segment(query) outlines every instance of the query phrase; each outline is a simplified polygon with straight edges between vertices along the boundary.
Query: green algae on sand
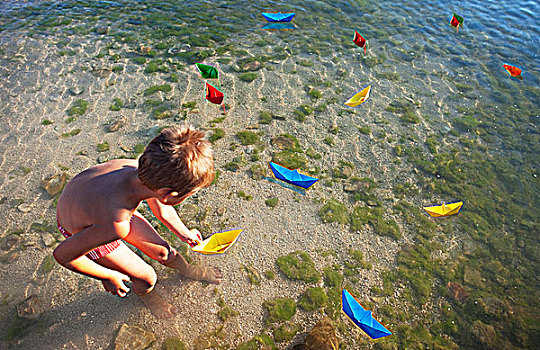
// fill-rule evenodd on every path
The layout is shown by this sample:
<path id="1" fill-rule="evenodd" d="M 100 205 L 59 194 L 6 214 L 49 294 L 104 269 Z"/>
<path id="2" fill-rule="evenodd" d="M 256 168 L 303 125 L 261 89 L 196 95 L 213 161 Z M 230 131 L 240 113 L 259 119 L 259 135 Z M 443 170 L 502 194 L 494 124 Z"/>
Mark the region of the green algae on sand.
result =
<path id="1" fill-rule="evenodd" d="M 296 304 L 293 299 L 289 298 L 276 298 L 276 299 L 265 301 L 263 303 L 263 308 L 265 308 L 268 313 L 265 320 L 267 324 L 281 322 L 286 321 L 290 321 L 296 313 Z"/>
<path id="2" fill-rule="evenodd" d="M 315 266 L 310 256 L 306 252 L 300 251 L 296 251 L 278 258 L 276 262 L 281 271 L 290 279 L 295 280 L 301 280 L 307 282 L 318 282 L 320 279 L 320 273 L 315 268 Z"/>
<path id="3" fill-rule="evenodd" d="M 319 215 L 322 221 L 326 223 L 337 222 L 341 224 L 348 224 L 350 220 L 350 217 L 347 210 L 347 207 L 336 199 L 330 199 L 319 211 Z"/>
<path id="4" fill-rule="evenodd" d="M 328 298 L 323 288 L 319 287 L 313 287 L 307 289 L 301 296 L 298 302 L 298 306 L 302 309 L 306 311 L 313 311 L 322 308 L 327 304 Z"/>
<path id="5" fill-rule="evenodd" d="M 73 117 L 79 116 L 83 115 L 86 111 L 88 107 L 88 101 L 87 101 L 83 99 L 77 99 L 67 111 L 68 116 Z"/>

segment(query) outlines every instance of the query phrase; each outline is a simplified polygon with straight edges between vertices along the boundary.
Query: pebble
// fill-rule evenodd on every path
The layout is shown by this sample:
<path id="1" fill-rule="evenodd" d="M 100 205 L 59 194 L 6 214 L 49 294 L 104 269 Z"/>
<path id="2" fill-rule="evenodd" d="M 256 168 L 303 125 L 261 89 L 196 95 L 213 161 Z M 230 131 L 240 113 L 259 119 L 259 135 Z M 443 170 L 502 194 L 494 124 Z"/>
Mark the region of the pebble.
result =
<path id="1" fill-rule="evenodd" d="M 80 95 L 85 92 L 86 88 L 84 87 L 70 87 L 72 88 L 68 88 L 68 92 L 73 96 L 77 96 Z"/>
<path id="2" fill-rule="evenodd" d="M 0 256 L 0 262 L 1 262 L 8 265 L 15 261 L 18 258 L 19 252 L 15 251 L 12 251 Z"/>
<path id="3" fill-rule="evenodd" d="M 120 115 L 110 122 L 108 129 L 109 132 L 115 132 L 119 130 L 120 128 L 124 127 L 127 123 L 127 117 Z"/>
<path id="4" fill-rule="evenodd" d="M 151 344 L 156 341 L 156 337 L 154 333 L 147 330 L 141 327 L 135 326 L 130 326 L 124 323 L 121 326 L 114 341 L 113 350 L 141 350 L 149 348 Z"/>
<path id="5" fill-rule="evenodd" d="M 102 25 L 104 26 L 97 26 L 95 30 L 97 34 L 103 35 L 108 33 L 109 32 L 109 28 L 110 27 Z"/>
<path id="6" fill-rule="evenodd" d="M 440 133 L 443 134 L 447 134 L 451 129 L 448 125 L 443 125 L 440 129 Z"/>
<path id="7" fill-rule="evenodd" d="M 243 65 L 242 69 L 244 72 L 249 71 L 256 71 L 262 68 L 262 66 L 261 62 L 257 61 L 251 61 L 253 62 L 249 62 Z"/>
<path id="8" fill-rule="evenodd" d="M 290 149 L 294 148 L 295 144 L 294 140 L 288 137 L 279 135 L 281 136 L 274 137 L 272 138 L 271 143 L 271 144 L 279 149 L 279 150 Z"/>
<path id="9" fill-rule="evenodd" d="M 33 206 L 29 204 L 21 203 L 17 208 L 20 212 L 25 213 L 30 212 L 32 210 Z"/>
<path id="10" fill-rule="evenodd" d="M 56 174 L 50 177 L 43 180 L 42 184 L 42 188 L 43 188 L 48 192 L 51 197 L 53 197 L 62 191 L 65 185 L 67 177 L 67 173 L 63 173 L 59 174 Z"/>
<path id="11" fill-rule="evenodd" d="M 19 242 L 19 238 L 17 235 L 11 234 L 3 239 L 0 244 L 0 250 L 4 251 L 8 251 L 13 247 Z"/>
<path id="12" fill-rule="evenodd" d="M 42 238 L 41 236 L 44 245 L 47 247 L 51 247 L 56 244 L 56 239 L 52 234 L 48 233 L 42 233 Z"/>
<path id="13" fill-rule="evenodd" d="M 219 216 L 223 216 L 225 214 L 226 210 L 226 208 L 224 207 L 218 207 L 216 211 Z"/>
<path id="14" fill-rule="evenodd" d="M 39 297 L 35 294 L 33 294 L 23 301 L 17 305 L 16 310 L 17 308 L 17 314 L 19 317 L 31 320 L 37 319 L 40 315 L 40 312 L 38 310 L 39 301 Z"/>
<path id="15" fill-rule="evenodd" d="M 188 44 L 186 43 L 179 46 L 175 46 L 169 49 L 168 52 L 171 55 L 175 55 L 179 53 L 192 51 L 191 50 L 191 46 Z"/>
<path id="16" fill-rule="evenodd" d="M 111 86 L 116 85 L 117 81 L 117 79 L 115 78 L 113 79 L 108 79 L 105 84 L 106 87 L 110 87 Z"/>
<path id="17" fill-rule="evenodd" d="M 57 102 L 61 99 L 61 95 L 58 93 L 53 93 L 48 96 L 48 100 L 51 102 Z"/>

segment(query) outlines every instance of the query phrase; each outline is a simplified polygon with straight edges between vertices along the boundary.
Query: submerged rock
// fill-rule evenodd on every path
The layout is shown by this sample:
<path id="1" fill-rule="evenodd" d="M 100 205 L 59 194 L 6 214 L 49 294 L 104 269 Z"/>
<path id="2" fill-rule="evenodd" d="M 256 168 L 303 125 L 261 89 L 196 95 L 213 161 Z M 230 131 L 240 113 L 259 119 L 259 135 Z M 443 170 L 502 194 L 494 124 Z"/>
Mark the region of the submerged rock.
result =
<path id="1" fill-rule="evenodd" d="M 168 54 L 173 55 L 175 55 L 179 53 L 187 52 L 191 51 L 191 46 L 188 44 L 186 43 L 181 45 L 175 46 L 173 47 L 168 50 Z"/>
<path id="2" fill-rule="evenodd" d="M 226 211 L 226 207 L 218 207 L 216 211 L 219 216 L 223 216 L 224 215 Z"/>
<path id="3" fill-rule="evenodd" d="M 483 282 L 481 273 L 477 270 L 471 267 L 467 266 L 466 266 L 464 271 L 464 275 L 463 278 L 465 283 L 472 286 L 480 287 L 484 287 L 484 283 Z"/>
<path id="4" fill-rule="evenodd" d="M 344 191 L 349 192 L 361 192 L 368 191 L 372 185 L 369 181 L 355 180 L 350 183 L 345 184 L 344 187 Z"/>
<path id="5" fill-rule="evenodd" d="M 103 78 L 107 78 L 111 75 L 112 71 L 111 69 L 106 68 L 104 69 L 100 68 L 96 68 L 92 70 L 91 73 L 93 76 Z"/>
<path id="6" fill-rule="evenodd" d="M 114 341 L 113 350 L 142 350 L 148 348 L 155 342 L 156 338 L 155 334 L 140 327 L 136 326 L 130 326 L 124 323 L 120 328 L 116 337 Z"/>
<path id="7" fill-rule="evenodd" d="M 173 337 L 170 337 L 165 340 L 162 345 L 161 350 L 187 350 L 187 348 L 183 341 L 181 339 Z"/>
<path id="8" fill-rule="evenodd" d="M 494 320 L 501 320 L 507 318 L 508 314 L 512 314 L 512 309 L 510 305 L 499 299 L 494 297 L 485 297 L 487 298 L 482 298 L 478 300 L 479 304 L 484 309 L 485 315 Z"/>
<path id="9" fill-rule="evenodd" d="M 258 61 L 254 61 L 246 63 L 242 66 L 242 70 L 245 72 L 246 71 L 256 71 L 262 68 L 262 63 Z"/>
<path id="10" fill-rule="evenodd" d="M 244 268 L 245 271 L 250 282 L 255 285 L 260 285 L 261 281 L 261 277 L 259 273 L 254 267 L 245 265 Z"/>
<path id="11" fill-rule="evenodd" d="M 271 141 L 272 145 L 278 148 L 279 150 L 294 149 L 296 145 L 295 140 L 289 137 L 288 137 L 281 135 L 279 136 L 273 137 Z"/>
<path id="12" fill-rule="evenodd" d="M 18 304 L 16 308 L 18 317 L 26 319 L 31 320 L 39 319 L 40 313 L 38 310 L 39 300 L 38 295 L 33 294 L 19 304 Z"/>
<path id="13" fill-rule="evenodd" d="M 53 197 L 60 193 L 63 189 L 66 183 L 67 178 L 67 174 L 65 173 L 61 173 L 63 174 L 57 174 L 45 179 L 42 183 L 42 187 L 49 193 L 49 195 Z"/>
<path id="14" fill-rule="evenodd" d="M 120 115 L 110 122 L 107 128 L 109 132 L 115 132 L 119 130 L 120 128 L 124 127 L 127 123 L 127 117 Z"/>
<path id="15" fill-rule="evenodd" d="M 33 206 L 29 204 L 21 203 L 23 204 L 18 205 L 17 208 L 20 212 L 25 213 L 30 212 L 33 208 Z"/>
<path id="16" fill-rule="evenodd" d="M 447 289 L 450 296 L 455 300 L 461 302 L 467 300 L 468 296 L 469 296 L 467 291 L 458 283 L 452 282 L 448 282 L 447 285 Z"/>
<path id="17" fill-rule="evenodd" d="M 52 234 L 45 232 L 46 233 L 42 233 L 42 240 L 43 244 L 47 247 L 51 247 L 57 243 L 56 239 Z"/>
<path id="18" fill-rule="evenodd" d="M 97 27 L 96 26 L 95 31 L 96 33 L 102 35 L 107 34 L 109 31 L 109 27 L 104 25 L 101 25 Z"/>
<path id="19" fill-rule="evenodd" d="M 493 326 L 489 325 L 477 320 L 473 324 L 470 331 L 471 335 L 471 340 L 473 344 L 474 348 L 479 349 L 492 350 L 499 349 L 496 332 Z"/>
<path id="20" fill-rule="evenodd" d="M 68 91 L 72 96 L 76 96 L 80 95 L 85 92 L 86 88 L 84 87 L 70 87 L 69 89 L 68 87 Z"/>
<path id="21" fill-rule="evenodd" d="M 19 242 L 19 237 L 16 235 L 12 234 L 2 239 L 2 241 L 0 243 L 0 250 L 4 251 L 8 251 L 13 247 Z"/>
<path id="22" fill-rule="evenodd" d="M 256 180 L 260 180 L 263 178 L 262 177 L 266 176 L 265 167 L 260 164 L 255 164 L 250 168 L 251 174 L 252 179 Z"/>
<path id="23" fill-rule="evenodd" d="M 307 336 L 305 342 L 304 350 L 334 350 L 339 348 L 339 341 L 336 336 L 334 327 L 332 322 L 330 318 L 326 317 L 317 323 L 312 330 Z"/>
<path id="24" fill-rule="evenodd" d="M 17 259 L 19 255 L 19 252 L 14 250 L 7 253 L 0 255 L 0 263 L 7 264 L 9 265 Z"/>

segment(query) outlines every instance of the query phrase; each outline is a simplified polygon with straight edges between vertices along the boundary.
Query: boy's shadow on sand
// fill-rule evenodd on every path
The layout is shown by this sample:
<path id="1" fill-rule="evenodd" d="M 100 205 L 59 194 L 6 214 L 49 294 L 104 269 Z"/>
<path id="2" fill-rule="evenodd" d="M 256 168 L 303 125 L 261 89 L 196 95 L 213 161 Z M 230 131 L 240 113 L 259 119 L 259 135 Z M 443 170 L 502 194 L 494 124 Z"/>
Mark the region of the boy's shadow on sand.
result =
<path id="1" fill-rule="evenodd" d="M 156 321 L 139 298 L 132 292 L 123 298 L 113 296 L 105 291 L 93 289 L 86 293 L 82 293 L 71 302 L 42 312 L 37 319 L 27 319 L 18 317 L 16 308 L 12 309 L 4 323 L 4 332 L 0 336 L 3 340 L 0 344 L 0 349 L 27 349 L 31 348 L 54 349 L 61 349 L 65 346 L 79 348 L 91 348 L 99 344 L 93 346 L 89 343 L 89 339 L 94 339 L 101 344 L 109 344 L 107 348 L 112 348 L 113 342 L 119 328 L 123 323 L 143 323 L 147 319 L 151 322 Z M 193 280 L 191 280 L 175 275 L 161 278 L 160 294 L 171 303 L 177 304 L 174 288 L 182 288 Z"/>

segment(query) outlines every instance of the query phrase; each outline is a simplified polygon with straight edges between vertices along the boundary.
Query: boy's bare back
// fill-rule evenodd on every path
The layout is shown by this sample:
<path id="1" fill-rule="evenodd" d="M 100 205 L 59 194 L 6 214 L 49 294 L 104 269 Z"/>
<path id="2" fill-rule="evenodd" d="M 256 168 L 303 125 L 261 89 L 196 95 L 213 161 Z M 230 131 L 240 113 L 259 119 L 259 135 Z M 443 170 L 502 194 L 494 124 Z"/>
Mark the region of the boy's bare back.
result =
<path id="1" fill-rule="evenodd" d="M 132 193 L 133 189 L 130 185 L 131 179 L 137 167 L 137 160 L 119 159 L 94 166 L 82 172 L 73 178 L 66 186 L 59 199 L 57 207 L 57 216 L 61 219 L 63 227 L 72 233 L 76 233 L 88 226 L 110 222 L 128 221 L 140 202 L 134 201 Z"/>

